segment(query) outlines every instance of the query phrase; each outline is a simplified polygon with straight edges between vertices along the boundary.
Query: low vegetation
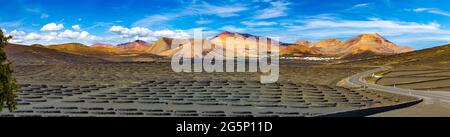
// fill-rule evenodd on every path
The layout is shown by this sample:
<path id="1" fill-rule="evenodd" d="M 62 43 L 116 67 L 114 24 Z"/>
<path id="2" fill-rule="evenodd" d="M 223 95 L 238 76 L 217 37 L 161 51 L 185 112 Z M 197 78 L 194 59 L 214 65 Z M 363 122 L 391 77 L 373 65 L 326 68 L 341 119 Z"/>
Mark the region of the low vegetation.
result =
<path id="1" fill-rule="evenodd" d="M 13 37 L 9 36 L 8 37 L 3 35 L 3 32 L 0 28 L 0 81 L 0 113 L 2 110 L 5 102 L 9 110 L 12 111 L 16 109 L 16 105 L 17 103 L 15 99 L 17 90 L 18 90 L 18 86 L 16 80 L 13 78 L 12 73 L 13 72 L 10 66 L 10 63 L 7 58 L 6 54 L 3 50 L 3 48 L 7 46 L 7 41 Z"/>

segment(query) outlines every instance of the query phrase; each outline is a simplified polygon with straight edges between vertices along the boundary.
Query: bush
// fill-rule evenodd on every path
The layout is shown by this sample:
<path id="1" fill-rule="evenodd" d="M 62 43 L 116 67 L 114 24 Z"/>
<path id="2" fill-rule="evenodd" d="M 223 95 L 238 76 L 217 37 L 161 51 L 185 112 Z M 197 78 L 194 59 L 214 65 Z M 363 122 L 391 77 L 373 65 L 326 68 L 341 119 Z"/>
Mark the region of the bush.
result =
<path id="1" fill-rule="evenodd" d="M 10 111 L 14 111 L 16 108 L 17 103 L 15 99 L 17 90 L 18 90 L 18 86 L 16 81 L 12 76 L 12 72 L 13 72 L 10 66 L 11 63 L 8 60 L 6 54 L 3 49 L 7 46 L 7 41 L 12 38 L 11 36 L 5 37 L 7 36 L 4 36 L 3 32 L 0 28 L 0 81 L 0 112 L 1 112 L 5 103 L 6 103 L 6 105 Z"/>

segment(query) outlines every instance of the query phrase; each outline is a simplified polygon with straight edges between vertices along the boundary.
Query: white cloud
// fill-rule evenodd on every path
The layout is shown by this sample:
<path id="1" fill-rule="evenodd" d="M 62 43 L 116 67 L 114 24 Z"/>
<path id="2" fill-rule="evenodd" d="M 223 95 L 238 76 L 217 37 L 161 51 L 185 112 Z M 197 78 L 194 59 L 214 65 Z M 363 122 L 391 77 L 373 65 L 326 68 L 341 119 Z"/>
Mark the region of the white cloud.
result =
<path id="1" fill-rule="evenodd" d="M 96 28 L 108 28 L 115 25 L 113 24 L 115 23 L 107 22 L 95 22 L 94 24 L 88 27 L 87 27 L 83 29 L 88 30 Z"/>
<path id="2" fill-rule="evenodd" d="M 134 22 L 131 26 L 140 27 L 148 27 L 157 28 L 161 29 L 170 28 L 167 22 L 184 17 L 188 16 L 207 15 L 212 15 L 221 17 L 225 18 L 226 17 L 230 17 L 239 16 L 239 13 L 245 11 L 249 9 L 246 4 L 227 4 L 215 5 L 205 2 L 198 2 L 194 1 L 191 3 L 185 3 L 190 5 L 184 8 L 171 11 L 162 14 L 158 14 L 147 16 Z M 195 22 L 198 24 L 207 24 L 213 22 L 209 20 L 200 20 Z"/>
<path id="3" fill-rule="evenodd" d="M 245 21 L 241 22 L 241 23 L 247 26 L 271 26 L 279 24 L 276 22 L 258 21 L 256 22 L 252 21 Z"/>
<path id="4" fill-rule="evenodd" d="M 76 30 L 80 30 L 82 28 L 78 25 L 74 25 L 73 24 L 72 29 Z"/>
<path id="5" fill-rule="evenodd" d="M 229 26 L 225 26 L 219 29 L 222 30 L 232 32 L 242 32 L 246 30 L 242 28 L 233 27 L 235 26 L 227 25 Z"/>
<path id="6" fill-rule="evenodd" d="M 68 30 L 58 33 L 59 32 L 38 33 L 33 32 L 26 34 L 26 33 L 22 31 L 18 31 L 14 30 L 9 33 L 14 36 L 13 38 L 13 42 L 19 43 L 26 42 L 30 43 L 31 42 L 41 42 L 45 41 L 48 42 L 54 40 L 72 39 L 83 40 L 96 40 L 96 36 L 94 36 L 85 31 L 79 32 Z"/>
<path id="7" fill-rule="evenodd" d="M 153 16 L 148 16 L 133 23 L 133 26 L 145 27 L 159 23 L 168 21 L 176 17 L 175 15 L 151 15 Z"/>
<path id="8" fill-rule="evenodd" d="M 127 31 L 129 31 L 129 29 L 121 26 L 112 26 L 109 30 L 110 32 L 114 32 L 122 34 L 123 33 Z"/>
<path id="9" fill-rule="evenodd" d="M 365 7 L 369 5 L 369 3 L 360 3 L 362 4 L 357 4 L 352 7 L 353 8 Z"/>
<path id="10" fill-rule="evenodd" d="M 152 31 L 146 28 L 140 27 L 135 27 L 131 28 L 131 29 L 120 26 L 113 26 L 108 30 L 111 32 L 113 32 L 121 35 L 128 36 L 147 36 L 152 34 Z"/>
<path id="11" fill-rule="evenodd" d="M 308 29 L 329 28 L 370 28 L 389 29 L 393 29 L 400 30 L 398 29 L 414 31 L 421 30 L 435 30 L 439 29 L 440 25 L 441 24 L 433 23 L 425 24 L 421 24 L 413 22 L 399 22 L 387 20 L 373 19 L 369 19 L 371 20 L 361 20 L 363 21 L 357 20 L 313 20 L 299 21 L 304 23 L 306 25 L 303 25 L 296 28 L 303 29 Z"/>
<path id="12" fill-rule="evenodd" d="M 273 0 L 253 0 L 253 2 L 271 2 Z"/>
<path id="13" fill-rule="evenodd" d="M 13 35 L 13 39 L 9 42 L 16 43 L 31 44 L 35 43 L 46 44 L 52 43 L 55 44 L 65 42 L 73 42 L 73 40 L 76 40 L 76 42 L 92 42 L 102 40 L 106 39 L 105 38 L 92 35 L 89 32 L 85 31 L 78 31 L 66 30 L 62 32 L 50 31 L 52 32 L 32 32 L 28 33 L 23 31 L 15 30 L 14 30 L 6 34 L 9 35 Z"/>
<path id="14" fill-rule="evenodd" d="M 324 19 L 308 19 L 295 22 L 295 24 L 286 25 L 286 31 L 274 31 L 269 33 L 279 36 L 284 40 L 288 40 L 291 42 L 301 39 L 315 40 L 315 41 L 327 38 L 335 38 L 335 37 L 344 39 L 353 37 L 365 33 L 378 33 L 394 43 L 401 45 L 412 46 L 415 48 L 427 47 L 434 46 L 450 42 L 450 31 L 440 28 L 440 24 L 432 22 L 428 23 L 407 22 L 387 20 L 377 19 L 372 19 L 365 20 L 350 20 L 334 19 L 330 20 Z"/>
<path id="15" fill-rule="evenodd" d="M 310 16 L 306 16 L 303 18 L 308 19 L 313 19 L 328 20 L 335 20 L 340 19 L 336 16 L 338 16 L 338 14 L 328 13 L 321 13 L 323 14 L 319 14 Z"/>
<path id="16" fill-rule="evenodd" d="M 450 17 L 450 12 L 445 11 L 435 8 L 417 8 L 412 10 L 415 12 L 426 12 L 439 15 L 448 16 Z"/>
<path id="17" fill-rule="evenodd" d="M 49 41 L 53 40 L 58 39 L 58 33 L 56 32 L 51 32 L 45 35 L 42 35 L 40 39 L 41 40 L 45 41 Z"/>
<path id="18" fill-rule="evenodd" d="M 278 1 L 270 2 L 271 6 L 271 7 L 258 11 L 256 16 L 253 18 L 258 19 L 267 19 L 279 17 L 287 16 L 286 10 L 290 9 L 287 6 L 291 4 L 288 2 L 282 1 L 284 0 L 280 0 Z"/>
<path id="19" fill-rule="evenodd" d="M 134 27 L 125 32 L 126 33 L 129 35 L 145 36 L 151 35 L 152 33 L 152 31 L 146 28 L 138 27 Z"/>
<path id="20" fill-rule="evenodd" d="M 58 37 L 63 38 L 75 39 L 86 40 L 91 40 L 95 38 L 95 36 L 90 35 L 90 33 L 86 31 L 76 32 L 78 31 L 65 30 L 65 31 L 58 34 Z"/>
<path id="21" fill-rule="evenodd" d="M 192 5 L 187 9 L 191 10 L 194 14 L 211 15 L 216 15 L 220 17 L 228 17 L 239 16 L 239 14 L 237 13 L 248 10 L 247 6 L 242 4 L 224 5 L 213 5 L 206 2 L 202 2 L 201 4 L 196 4 Z"/>
<path id="22" fill-rule="evenodd" d="M 38 40 L 42 37 L 38 34 L 36 33 L 28 33 L 30 34 L 26 35 L 24 39 L 27 40 Z"/>
<path id="23" fill-rule="evenodd" d="M 149 29 L 141 27 L 125 28 L 127 27 L 117 26 L 113 26 L 108 30 L 111 32 L 113 32 L 120 35 L 123 38 L 131 38 L 145 40 L 145 39 L 149 39 L 152 40 L 157 38 L 155 37 L 170 37 L 175 38 L 188 37 L 189 35 L 185 32 L 182 30 L 167 30 L 152 31 Z"/>
<path id="24" fill-rule="evenodd" d="M 7 35 L 13 36 L 13 38 L 8 42 L 17 43 L 21 43 L 25 40 L 23 40 L 26 35 L 27 35 L 26 32 L 22 31 L 14 30 L 8 33 L 5 31 L 3 32 Z"/>
<path id="25" fill-rule="evenodd" d="M 189 37 L 189 35 L 185 32 L 182 30 L 174 30 L 176 31 L 168 30 L 161 30 L 159 31 L 155 31 L 153 35 L 153 36 L 160 37 L 167 37 L 178 38 L 182 38 Z"/>
<path id="26" fill-rule="evenodd" d="M 74 32 L 70 30 L 65 30 L 65 31 L 58 34 L 58 37 L 64 38 L 68 38 L 73 39 L 77 38 L 81 35 L 80 34 L 79 32 Z"/>
<path id="27" fill-rule="evenodd" d="M 199 3 L 193 2 L 195 3 L 190 3 L 190 5 L 185 8 L 181 9 L 183 11 L 173 11 L 162 14 L 150 15 L 136 21 L 132 24 L 132 26 L 139 27 L 147 27 L 151 26 L 153 28 L 169 28 L 170 26 L 166 22 L 179 18 L 187 16 L 206 15 L 213 15 L 221 17 L 228 17 L 239 16 L 239 13 L 243 11 L 248 10 L 247 6 L 243 4 L 221 5 L 215 5 L 204 2 Z M 209 20 L 200 20 L 195 22 L 198 24 L 207 24 L 213 22 Z"/>
<path id="28" fill-rule="evenodd" d="M 23 31 L 20 31 L 14 30 L 8 33 L 10 34 L 7 35 L 12 35 L 14 37 L 19 37 L 24 36 L 27 34 Z"/>
<path id="29" fill-rule="evenodd" d="M 12 39 L 8 41 L 11 43 L 23 43 L 24 41 L 20 39 Z"/>
<path id="30" fill-rule="evenodd" d="M 39 30 L 44 31 L 56 31 L 60 30 L 64 28 L 64 25 L 62 24 L 50 23 L 45 25 Z"/>

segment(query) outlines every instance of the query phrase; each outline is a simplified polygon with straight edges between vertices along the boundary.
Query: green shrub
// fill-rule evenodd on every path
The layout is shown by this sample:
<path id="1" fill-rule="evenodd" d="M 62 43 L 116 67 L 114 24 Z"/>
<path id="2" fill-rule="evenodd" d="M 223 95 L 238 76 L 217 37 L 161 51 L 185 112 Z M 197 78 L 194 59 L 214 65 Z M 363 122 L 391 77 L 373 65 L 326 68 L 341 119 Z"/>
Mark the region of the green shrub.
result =
<path id="1" fill-rule="evenodd" d="M 3 32 L 0 28 L 0 81 L 0 112 L 1 112 L 5 103 L 6 103 L 6 105 L 10 111 L 14 111 L 16 109 L 16 105 L 17 103 L 15 99 L 17 90 L 18 90 L 18 86 L 16 80 L 13 78 L 12 73 L 13 72 L 10 66 L 11 63 L 8 60 L 6 54 L 3 49 L 7 46 L 7 41 L 12 38 L 11 36 L 5 37 L 7 36 L 4 36 Z"/>

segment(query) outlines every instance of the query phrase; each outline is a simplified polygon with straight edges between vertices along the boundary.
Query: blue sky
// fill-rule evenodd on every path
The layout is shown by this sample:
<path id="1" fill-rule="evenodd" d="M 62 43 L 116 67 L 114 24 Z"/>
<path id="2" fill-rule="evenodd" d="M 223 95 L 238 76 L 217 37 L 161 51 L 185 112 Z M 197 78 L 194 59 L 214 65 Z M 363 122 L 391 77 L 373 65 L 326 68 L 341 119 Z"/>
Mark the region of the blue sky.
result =
<path id="1" fill-rule="evenodd" d="M 107 0 L 0 0 L 0 28 L 4 29 L 6 33 L 15 36 L 12 42 L 27 44 L 37 43 L 44 44 L 51 44 L 65 42 L 79 42 L 87 44 L 102 43 L 109 43 L 116 44 L 139 39 L 151 42 L 160 37 L 183 37 L 192 35 L 194 29 L 202 29 L 204 37 L 211 37 L 223 31 L 232 31 L 272 37 L 278 37 L 284 42 L 293 42 L 304 39 L 314 41 L 332 37 L 345 40 L 363 33 L 378 33 L 396 44 L 410 46 L 419 49 L 450 43 L 450 1 L 446 0 L 322 0 L 226 0 L 219 1 L 213 0 Z"/>

